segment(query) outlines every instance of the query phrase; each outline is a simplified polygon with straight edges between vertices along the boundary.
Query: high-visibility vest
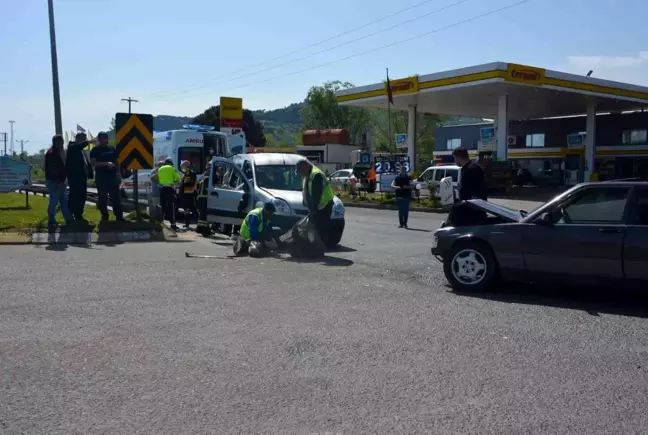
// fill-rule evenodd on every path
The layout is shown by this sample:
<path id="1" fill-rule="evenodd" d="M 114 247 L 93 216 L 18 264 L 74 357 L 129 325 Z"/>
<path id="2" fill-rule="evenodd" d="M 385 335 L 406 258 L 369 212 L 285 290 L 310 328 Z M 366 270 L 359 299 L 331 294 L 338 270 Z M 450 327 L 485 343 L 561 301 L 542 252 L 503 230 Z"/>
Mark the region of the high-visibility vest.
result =
<path id="1" fill-rule="evenodd" d="M 257 208 L 252 210 L 248 213 L 241 226 L 239 233 L 242 238 L 246 241 L 250 241 L 249 217 L 255 214 L 258 218 L 257 232 L 261 233 L 264 231 L 265 227 L 269 222 L 263 215 L 263 208 Z"/>
<path id="2" fill-rule="evenodd" d="M 199 198 L 207 198 L 208 196 L 209 175 L 204 175 L 202 179 L 198 181 L 197 187 L 198 197 Z"/>
<path id="3" fill-rule="evenodd" d="M 179 176 L 175 168 L 171 165 L 166 164 L 162 166 L 157 170 L 158 182 L 160 186 L 171 186 L 174 184 L 179 182 L 180 180 Z"/>
<path id="4" fill-rule="evenodd" d="M 322 210 L 327 206 L 329 202 L 333 201 L 334 194 L 327 177 L 323 171 L 317 167 L 313 166 L 308 181 L 308 196 L 309 200 L 312 190 L 312 185 L 315 175 L 320 174 L 323 180 L 323 187 L 321 196 L 318 205 L 318 210 Z"/>

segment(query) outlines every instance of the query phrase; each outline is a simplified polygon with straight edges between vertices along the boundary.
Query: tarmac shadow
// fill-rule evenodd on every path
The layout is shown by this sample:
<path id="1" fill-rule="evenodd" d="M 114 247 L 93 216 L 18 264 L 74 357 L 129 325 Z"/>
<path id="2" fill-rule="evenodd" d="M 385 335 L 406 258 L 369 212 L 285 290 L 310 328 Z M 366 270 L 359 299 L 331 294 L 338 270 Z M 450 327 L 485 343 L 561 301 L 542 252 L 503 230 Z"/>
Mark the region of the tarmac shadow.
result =
<path id="1" fill-rule="evenodd" d="M 338 245 L 338 246 L 328 249 L 327 252 L 345 253 L 350 252 L 357 252 L 357 250 L 353 248 L 341 245 Z"/>
<path id="2" fill-rule="evenodd" d="M 354 264 L 354 261 L 337 257 L 333 257 L 328 255 L 324 255 L 323 257 L 317 257 L 313 258 L 294 256 L 290 256 L 286 258 L 283 258 L 283 261 L 295 263 L 320 263 L 326 266 L 341 267 L 348 267 Z"/>
<path id="3" fill-rule="evenodd" d="M 648 295 L 643 292 L 628 289 L 616 288 L 593 288 L 558 286 L 548 286 L 509 283 L 500 286 L 497 290 L 483 293 L 461 292 L 452 292 L 458 296 L 471 297 L 506 303 L 534 305 L 583 311 L 597 318 L 601 314 L 621 315 L 631 317 L 648 318 Z"/>

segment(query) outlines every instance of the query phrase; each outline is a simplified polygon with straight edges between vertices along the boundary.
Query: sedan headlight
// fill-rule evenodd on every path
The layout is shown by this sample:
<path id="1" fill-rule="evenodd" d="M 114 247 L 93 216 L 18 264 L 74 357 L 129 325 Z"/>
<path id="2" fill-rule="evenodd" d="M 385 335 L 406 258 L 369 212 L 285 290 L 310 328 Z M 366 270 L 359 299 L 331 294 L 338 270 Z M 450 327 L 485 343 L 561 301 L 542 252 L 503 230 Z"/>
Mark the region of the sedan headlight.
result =
<path id="1" fill-rule="evenodd" d="M 286 215 L 292 214 L 292 210 L 289 204 L 285 200 L 276 198 L 274 201 L 275 209 L 276 207 L 276 212 L 280 214 L 288 214 Z"/>

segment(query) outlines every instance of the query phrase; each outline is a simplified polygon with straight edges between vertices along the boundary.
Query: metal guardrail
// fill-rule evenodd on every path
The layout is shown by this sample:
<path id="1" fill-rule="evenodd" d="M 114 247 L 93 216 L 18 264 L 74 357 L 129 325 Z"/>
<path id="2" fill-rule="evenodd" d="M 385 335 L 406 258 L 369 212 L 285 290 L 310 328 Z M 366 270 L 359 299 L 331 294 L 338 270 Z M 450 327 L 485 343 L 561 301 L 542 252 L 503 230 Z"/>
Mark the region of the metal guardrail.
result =
<path id="1" fill-rule="evenodd" d="M 44 197 L 48 196 L 48 190 L 46 186 L 41 184 L 32 184 L 30 187 L 18 189 L 18 192 L 22 193 L 27 192 L 32 193 L 35 195 L 41 195 Z M 87 188 L 87 202 L 98 203 L 98 194 L 96 188 Z M 122 198 L 122 206 L 129 211 L 134 208 L 134 199 L 130 198 Z M 139 204 L 146 206 L 149 204 L 146 200 L 138 200 Z"/>

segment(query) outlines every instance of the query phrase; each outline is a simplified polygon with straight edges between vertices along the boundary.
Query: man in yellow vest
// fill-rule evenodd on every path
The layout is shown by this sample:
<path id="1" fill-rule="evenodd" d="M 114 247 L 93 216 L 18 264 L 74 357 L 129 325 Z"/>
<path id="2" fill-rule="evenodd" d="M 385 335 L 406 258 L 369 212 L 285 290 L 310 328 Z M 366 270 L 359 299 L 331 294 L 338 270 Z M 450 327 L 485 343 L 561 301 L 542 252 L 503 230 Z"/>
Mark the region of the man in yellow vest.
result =
<path id="1" fill-rule="evenodd" d="M 238 256 L 243 254 L 247 251 L 251 257 L 260 257 L 268 247 L 266 242 L 272 239 L 274 235 L 271 223 L 271 219 L 276 209 L 272 202 L 267 202 L 263 207 L 259 207 L 252 210 L 246 216 L 241 225 L 238 237 L 236 237 L 233 247 L 234 254 Z"/>
<path id="2" fill-rule="evenodd" d="M 180 178 L 176 169 L 173 164 L 173 160 L 168 157 L 163 165 L 159 168 L 154 176 L 157 180 L 159 186 L 160 196 L 160 201 L 163 213 L 163 220 L 167 219 L 170 221 L 172 230 L 177 230 L 175 215 L 176 207 L 176 195 L 175 188 L 180 182 Z"/>
<path id="3" fill-rule="evenodd" d="M 303 201 L 309 210 L 309 217 L 312 221 L 319 235 L 320 239 L 324 240 L 324 235 L 329 231 L 330 219 L 334 202 L 333 203 L 334 194 L 328 179 L 323 171 L 307 160 L 302 160 L 297 163 L 297 170 L 304 179 L 303 190 Z"/>

